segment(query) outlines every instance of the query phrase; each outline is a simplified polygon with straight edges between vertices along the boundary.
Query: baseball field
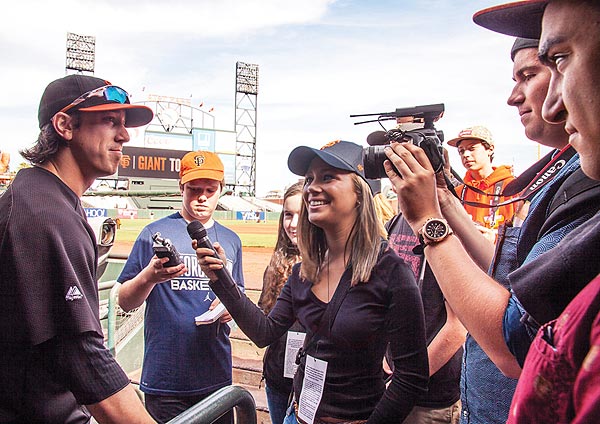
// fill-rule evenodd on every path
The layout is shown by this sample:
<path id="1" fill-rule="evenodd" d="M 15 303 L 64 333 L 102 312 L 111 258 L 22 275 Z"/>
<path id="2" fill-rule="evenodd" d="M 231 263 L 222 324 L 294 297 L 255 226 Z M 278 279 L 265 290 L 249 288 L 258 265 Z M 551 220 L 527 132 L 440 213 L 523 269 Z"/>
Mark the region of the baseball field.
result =
<path id="1" fill-rule="evenodd" d="M 262 222 L 234 220 L 219 220 L 220 223 L 234 231 L 238 234 L 242 242 L 243 250 L 243 264 L 245 284 L 247 288 L 258 289 L 262 288 L 262 278 L 264 270 L 268 263 L 277 239 L 277 228 L 278 222 L 274 220 L 272 221 Z M 128 254 L 135 240 L 143 227 L 149 223 L 151 219 L 120 219 L 120 226 L 117 230 L 115 243 L 111 251 Z"/>

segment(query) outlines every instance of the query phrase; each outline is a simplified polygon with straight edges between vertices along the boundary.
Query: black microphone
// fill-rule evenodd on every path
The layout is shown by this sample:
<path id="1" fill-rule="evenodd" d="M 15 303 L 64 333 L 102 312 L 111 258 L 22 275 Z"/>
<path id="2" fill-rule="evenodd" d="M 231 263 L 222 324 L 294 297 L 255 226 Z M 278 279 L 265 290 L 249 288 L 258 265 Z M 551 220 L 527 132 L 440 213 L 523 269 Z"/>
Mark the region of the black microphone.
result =
<path id="1" fill-rule="evenodd" d="M 387 136 L 387 132 L 385 131 L 375 131 L 368 135 L 366 140 L 369 145 L 372 146 L 385 145 L 389 144 L 389 139 Z"/>
<path id="2" fill-rule="evenodd" d="M 209 248 L 214 252 L 213 257 L 220 259 L 216 251 L 207 235 L 207 232 L 203 225 L 198 221 L 192 221 L 187 226 L 188 233 L 192 239 L 196 240 L 197 244 L 197 247 Z M 242 297 L 239 289 L 232 277 L 229 271 L 224 264 L 222 268 L 214 271 L 218 279 L 217 283 L 211 281 L 209 284 L 212 288 L 212 284 L 220 284 L 224 289 L 228 291 L 232 298 L 238 299 Z"/>

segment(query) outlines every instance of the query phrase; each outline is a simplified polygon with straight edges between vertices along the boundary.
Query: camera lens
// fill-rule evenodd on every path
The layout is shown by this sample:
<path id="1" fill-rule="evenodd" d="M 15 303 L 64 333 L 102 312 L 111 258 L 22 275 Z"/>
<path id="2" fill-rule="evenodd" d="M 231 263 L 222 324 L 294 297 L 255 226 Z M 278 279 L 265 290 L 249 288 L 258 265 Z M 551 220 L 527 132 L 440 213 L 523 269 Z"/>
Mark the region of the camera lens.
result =
<path id="1" fill-rule="evenodd" d="M 363 160 L 365 177 L 369 179 L 375 179 L 386 178 L 387 176 L 383 163 L 387 159 L 388 159 L 384 151 L 386 146 L 370 146 L 363 149 Z M 394 170 L 399 174 L 399 173 L 394 166 Z"/>

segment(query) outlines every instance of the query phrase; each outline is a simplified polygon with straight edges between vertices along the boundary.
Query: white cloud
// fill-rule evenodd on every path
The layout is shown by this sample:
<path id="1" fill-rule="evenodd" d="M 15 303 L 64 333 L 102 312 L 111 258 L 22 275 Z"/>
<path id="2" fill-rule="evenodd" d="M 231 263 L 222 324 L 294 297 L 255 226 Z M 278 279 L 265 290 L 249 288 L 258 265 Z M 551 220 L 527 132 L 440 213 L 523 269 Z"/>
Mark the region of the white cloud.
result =
<path id="1" fill-rule="evenodd" d="M 43 32 L 59 30 L 60 26 L 67 26 L 70 31 L 84 34 L 125 33 L 196 34 L 207 38 L 237 35 L 250 31 L 273 26 L 300 24 L 312 21 L 323 15 L 333 0 L 304 0 L 300 2 L 292 2 L 284 0 L 198 0 L 145 1 L 133 0 L 65 0 L 50 2 L 43 0 L 27 0 L 11 3 L 11 7 L 3 10 L 4 15 L 2 33 L 29 31 Z"/>
<path id="2" fill-rule="evenodd" d="M 233 130 L 235 61 L 259 64 L 257 152 L 257 192 L 261 195 L 296 179 L 287 169 L 287 154 L 298 144 L 319 146 L 333 139 L 342 138 L 364 144 L 367 134 L 380 128 L 375 124 L 354 126 L 349 114 L 390 111 L 400 107 L 443 102 L 446 106 L 445 116 L 437 125 L 450 139 L 463 127 L 478 124 L 489 126 L 497 140 L 496 163 L 514 163 L 519 172 L 536 158 L 537 146 L 526 140 L 516 112 L 504 103 L 512 86 L 509 52 L 512 39 L 478 28 L 470 19 L 475 10 L 497 3 L 493 1 L 372 2 L 348 0 L 309 0 L 298 2 L 279 0 L 206 0 L 202 1 L 60 0 L 52 2 L 28 0 L 12 3 L 10 11 L 5 9 L 0 34 L 0 53 L 8 59 L 0 70 L 1 81 L 12 81 L 0 90 L 0 124 L 13 152 L 13 167 L 20 161 L 16 149 L 32 143 L 37 134 L 37 102 L 47 82 L 64 75 L 66 32 L 96 36 L 96 74 L 128 89 L 138 101 L 148 93 L 193 99 L 215 109 L 219 129 Z M 453 158 L 454 165 L 462 172 L 460 162 Z"/>

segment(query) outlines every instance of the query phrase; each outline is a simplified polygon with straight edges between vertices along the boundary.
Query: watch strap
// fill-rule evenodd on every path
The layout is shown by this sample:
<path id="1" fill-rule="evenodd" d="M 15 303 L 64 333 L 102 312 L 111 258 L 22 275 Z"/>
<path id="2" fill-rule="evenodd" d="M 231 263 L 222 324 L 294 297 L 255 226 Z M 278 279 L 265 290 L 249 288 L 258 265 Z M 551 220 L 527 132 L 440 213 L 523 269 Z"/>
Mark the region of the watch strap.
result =
<path id="1" fill-rule="evenodd" d="M 419 229 L 418 236 L 419 244 L 413 247 L 412 252 L 417 255 L 423 255 L 425 247 L 432 244 L 436 244 L 445 240 L 454 233 L 447 223 L 445 219 L 439 218 L 429 218 L 424 224 L 420 230 Z M 445 236 L 441 239 L 436 241 L 429 241 L 428 243 L 423 235 L 426 226 L 432 219 L 441 220 L 444 222 L 447 228 L 447 232 Z"/>

